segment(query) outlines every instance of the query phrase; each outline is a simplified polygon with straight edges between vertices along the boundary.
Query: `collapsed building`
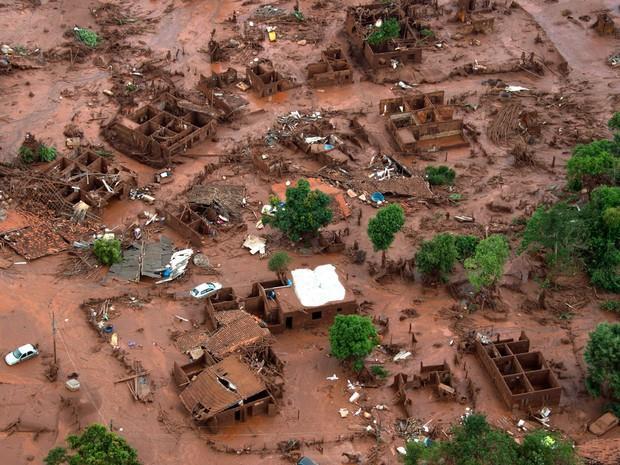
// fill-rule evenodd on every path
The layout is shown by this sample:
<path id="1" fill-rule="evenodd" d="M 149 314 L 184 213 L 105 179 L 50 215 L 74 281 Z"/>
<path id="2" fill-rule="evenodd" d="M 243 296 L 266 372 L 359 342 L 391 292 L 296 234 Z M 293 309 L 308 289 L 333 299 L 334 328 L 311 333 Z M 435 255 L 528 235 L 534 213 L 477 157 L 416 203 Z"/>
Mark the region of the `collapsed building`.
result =
<path id="1" fill-rule="evenodd" d="M 353 82 L 352 68 L 341 48 L 333 46 L 321 51 L 321 59 L 316 63 L 312 63 L 307 66 L 307 80 L 310 85 L 314 87 L 333 85 L 349 84 Z"/>
<path id="2" fill-rule="evenodd" d="M 284 76 L 280 72 L 276 71 L 271 60 L 265 59 L 260 59 L 256 58 L 250 65 L 246 67 L 246 78 L 249 82 L 253 90 L 257 93 L 259 97 L 264 97 L 273 95 L 279 92 L 288 90 L 296 87 L 296 83 L 294 82 L 293 78 Z"/>
<path id="3" fill-rule="evenodd" d="M 169 93 L 164 93 L 156 99 L 128 116 L 117 115 L 113 121 L 105 128 L 104 134 L 113 147 L 143 163 L 156 168 L 163 168 L 172 165 L 174 156 L 184 152 L 195 144 L 215 134 L 217 126 L 216 116 L 217 112 L 206 102 L 200 105 L 178 98 Z"/>
<path id="4" fill-rule="evenodd" d="M 239 82 L 237 71 L 233 68 L 228 68 L 226 71 L 219 73 L 214 72 L 211 76 L 207 77 L 201 74 L 200 79 L 196 87 L 206 97 L 209 104 L 222 113 L 218 119 L 223 120 L 228 120 L 248 105 L 248 101 L 244 99 L 235 93 L 232 92 L 227 88 Z"/>
<path id="5" fill-rule="evenodd" d="M 401 152 L 411 153 L 451 148 L 468 145 L 463 132 L 463 119 L 455 119 L 455 107 L 444 103 L 444 90 L 428 93 L 416 93 L 401 97 L 380 100 L 379 111 L 386 119 L 386 127 Z"/>
<path id="6" fill-rule="evenodd" d="M 493 2 L 490 0 L 457 0 L 457 9 L 456 20 L 464 24 L 464 32 L 473 33 L 488 33 L 493 31 L 494 27 L 494 17 L 488 14 L 493 11 Z"/>
<path id="7" fill-rule="evenodd" d="M 425 37 L 423 30 L 430 30 L 417 20 L 416 10 L 412 8 L 416 4 L 430 3 L 418 0 L 392 3 L 378 3 L 348 7 L 345 22 L 345 30 L 355 54 L 363 58 L 370 68 L 374 70 L 389 67 L 396 68 L 399 64 L 418 63 L 422 62 L 422 51 L 421 42 Z M 382 23 L 395 18 L 399 25 L 399 37 L 377 43 L 369 43 L 368 38 L 375 28 Z"/>
<path id="8" fill-rule="evenodd" d="M 524 409 L 556 405 L 560 404 L 562 389 L 554 373 L 550 368 L 541 352 L 530 350 L 530 341 L 523 331 L 517 340 L 510 338 L 501 339 L 499 333 L 494 341 L 487 336 L 479 334 L 474 343 L 476 355 L 493 381 L 502 399 L 508 408 L 516 407 Z"/>

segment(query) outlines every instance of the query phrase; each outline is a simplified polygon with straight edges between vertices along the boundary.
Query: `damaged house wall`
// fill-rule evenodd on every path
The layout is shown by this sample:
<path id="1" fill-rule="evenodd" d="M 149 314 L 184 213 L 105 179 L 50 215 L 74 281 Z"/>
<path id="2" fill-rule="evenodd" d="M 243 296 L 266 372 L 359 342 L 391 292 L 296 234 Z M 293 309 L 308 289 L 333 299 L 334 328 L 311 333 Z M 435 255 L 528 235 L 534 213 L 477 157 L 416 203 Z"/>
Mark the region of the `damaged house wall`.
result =
<path id="1" fill-rule="evenodd" d="M 468 145 L 463 133 L 463 120 L 454 118 L 455 106 L 444 104 L 444 91 L 438 91 L 429 93 L 418 93 L 402 97 L 381 100 L 379 104 L 379 112 L 386 117 L 386 127 L 401 152 L 411 153 L 439 149 L 451 148 Z"/>
<path id="2" fill-rule="evenodd" d="M 529 407 L 553 406 L 560 404 L 562 389 L 554 373 L 549 367 L 542 352 L 530 350 L 530 340 L 522 331 L 519 339 L 500 339 L 499 334 L 496 341 L 491 341 L 484 337 L 477 338 L 475 342 L 475 350 L 478 358 L 491 378 L 508 408 L 518 407 L 525 410 Z"/>
<path id="3" fill-rule="evenodd" d="M 215 134 L 217 125 L 209 106 L 194 105 L 184 109 L 180 104 L 180 100 L 168 93 L 164 93 L 156 100 L 142 107 L 127 117 L 118 115 L 106 129 L 104 133 L 109 142 L 118 150 L 150 166 L 157 168 L 163 168 L 168 166 L 172 163 L 174 155 L 184 152 L 194 144 Z"/>
<path id="4" fill-rule="evenodd" d="M 353 81 L 352 69 L 341 48 L 337 47 L 330 47 L 321 52 L 321 59 L 316 63 L 312 63 L 307 66 L 307 78 L 308 84 L 314 87 L 333 85 L 351 84 Z"/>
<path id="5" fill-rule="evenodd" d="M 273 95 L 279 92 L 288 90 L 296 86 L 292 78 L 286 77 L 276 71 L 271 60 L 265 59 L 256 59 L 251 65 L 246 67 L 246 77 L 254 91 L 261 97 Z"/>

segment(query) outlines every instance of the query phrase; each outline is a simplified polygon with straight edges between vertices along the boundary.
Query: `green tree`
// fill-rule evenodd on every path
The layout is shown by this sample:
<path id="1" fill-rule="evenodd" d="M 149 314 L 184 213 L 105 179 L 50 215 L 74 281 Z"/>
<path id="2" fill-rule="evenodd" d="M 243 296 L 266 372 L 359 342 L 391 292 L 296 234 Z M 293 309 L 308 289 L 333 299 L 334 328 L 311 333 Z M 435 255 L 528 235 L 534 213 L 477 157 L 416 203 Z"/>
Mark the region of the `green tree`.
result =
<path id="1" fill-rule="evenodd" d="M 620 112 L 616 112 L 608 122 L 608 126 L 610 130 L 617 132 L 620 132 Z"/>
<path id="2" fill-rule="evenodd" d="M 519 458 L 516 465 L 578 465 L 582 463 L 576 454 L 571 443 L 562 439 L 555 433 L 544 430 L 538 430 L 526 435 L 519 449 Z"/>
<path id="3" fill-rule="evenodd" d="M 591 334 L 585 350 L 584 357 L 588 367 L 588 371 L 586 381 L 586 386 L 589 392 L 595 396 L 602 396 L 616 400 L 620 400 L 620 323 L 600 323 Z"/>
<path id="4" fill-rule="evenodd" d="M 620 182 L 620 156 L 614 155 L 616 150 L 616 146 L 614 142 L 609 140 L 597 140 L 585 145 L 579 145 L 574 148 L 573 153 L 567 164 L 567 169 L 568 185 L 570 189 L 578 190 L 584 187 L 591 189 L 598 185 L 605 184 L 612 185 Z"/>
<path id="5" fill-rule="evenodd" d="M 425 171 L 426 177 L 431 185 L 453 185 L 456 175 L 455 171 L 448 167 L 449 166 L 441 165 L 439 166 L 426 166 Z"/>
<path id="6" fill-rule="evenodd" d="M 443 233 L 435 236 L 430 240 L 422 243 L 420 248 L 415 257 L 416 266 L 421 273 L 428 279 L 446 281 L 453 268 L 458 256 L 458 251 L 456 245 L 454 236 L 447 233 Z"/>
<path id="7" fill-rule="evenodd" d="M 457 259 L 462 262 L 473 255 L 480 241 L 478 237 L 470 235 L 456 235 L 455 238 L 455 245 L 457 252 Z"/>
<path id="8" fill-rule="evenodd" d="M 368 225 L 367 232 L 375 251 L 382 250 L 382 266 L 385 266 L 386 256 L 386 252 L 394 241 L 395 235 L 403 226 L 405 222 L 405 217 L 404 212 L 401 206 L 397 204 L 391 204 L 379 209 L 375 217 L 370 219 Z"/>
<path id="9" fill-rule="evenodd" d="M 122 258 L 121 247 L 121 242 L 116 239 L 105 239 L 102 238 L 95 240 L 93 250 L 95 255 L 101 263 L 109 266 L 121 262 Z"/>
<path id="10" fill-rule="evenodd" d="M 375 28 L 371 34 L 367 38 L 367 42 L 372 45 L 379 45 L 384 43 L 392 39 L 400 37 L 400 24 L 397 18 L 390 18 L 383 21 L 380 26 Z"/>
<path id="11" fill-rule="evenodd" d="M 502 235 L 491 235 L 487 239 L 481 240 L 477 247 L 474 255 L 466 260 L 464 264 L 468 271 L 468 278 L 473 287 L 479 292 L 482 288 L 488 288 L 493 287 L 502 276 L 505 263 L 509 255 L 509 247 L 506 238 Z"/>
<path id="12" fill-rule="evenodd" d="M 38 157 L 40 161 L 46 162 L 50 162 L 56 159 L 57 155 L 57 151 L 55 147 L 45 145 L 41 144 L 38 149 Z"/>
<path id="13" fill-rule="evenodd" d="M 361 361 L 369 354 L 378 343 L 378 339 L 376 330 L 370 318 L 364 316 L 354 315 L 336 315 L 333 325 L 329 329 L 329 338 L 331 350 L 331 354 L 340 360 L 353 362 L 354 366 L 359 366 Z"/>
<path id="14" fill-rule="evenodd" d="M 268 267 L 270 271 L 274 272 L 282 283 L 286 283 L 286 274 L 288 270 L 288 267 L 292 261 L 291 257 L 284 251 L 280 251 L 273 254 L 270 259 L 268 263 Z"/>
<path id="15" fill-rule="evenodd" d="M 279 229 L 293 241 L 298 241 L 303 238 L 308 238 L 317 234 L 319 229 L 329 223 L 332 218 L 332 212 L 329 207 L 331 200 L 329 196 L 318 190 L 311 191 L 309 181 L 300 178 L 296 187 L 288 187 L 286 191 L 286 201 L 284 206 L 280 206 L 277 200 L 271 201 L 275 211 L 274 216 L 264 215 L 262 219 L 264 224 L 269 224 Z"/>
<path id="16" fill-rule="evenodd" d="M 553 266 L 564 266 L 573 262 L 584 249 L 585 231 L 583 222 L 577 209 L 563 202 L 561 202 L 551 207 L 541 206 L 536 210 L 527 224 L 520 248 L 520 252 L 529 249 L 536 250 L 540 249 L 545 250 L 547 263 Z"/>
<path id="17" fill-rule="evenodd" d="M 93 424 L 88 427 L 79 435 L 72 435 L 67 437 L 68 450 L 63 447 L 57 447 L 50 450 L 44 461 L 46 465 L 59 465 L 65 463 L 69 465 L 140 465 L 136 451 L 121 437 L 114 433 L 107 430 L 103 425 Z"/>

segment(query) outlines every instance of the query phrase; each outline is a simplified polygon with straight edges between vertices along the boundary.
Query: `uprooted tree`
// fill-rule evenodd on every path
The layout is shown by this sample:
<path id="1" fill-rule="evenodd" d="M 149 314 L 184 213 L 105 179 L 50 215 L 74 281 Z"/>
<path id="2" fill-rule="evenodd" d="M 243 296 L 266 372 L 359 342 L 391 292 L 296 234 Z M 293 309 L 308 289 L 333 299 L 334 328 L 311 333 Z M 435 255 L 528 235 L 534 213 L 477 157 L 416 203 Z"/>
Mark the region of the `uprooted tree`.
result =
<path id="1" fill-rule="evenodd" d="M 54 447 L 43 460 L 46 465 L 59 465 L 63 464 L 74 465 L 140 465 L 136 451 L 120 436 L 107 430 L 103 425 L 93 424 L 86 428 L 81 434 L 68 436 L 66 440 L 69 447 Z"/>
<path id="2" fill-rule="evenodd" d="M 378 339 L 376 330 L 370 318 L 357 315 L 337 315 L 332 326 L 329 329 L 329 338 L 331 350 L 331 354 L 342 361 L 351 362 L 354 369 L 358 372 L 363 366 L 363 359 L 372 352 L 373 348 L 378 344 Z"/>
<path id="3" fill-rule="evenodd" d="M 103 264 L 109 266 L 122 261 L 121 242 L 116 239 L 109 239 L 101 238 L 94 241 L 93 251 L 98 260 Z"/>
<path id="4" fill-rule="evenodd" d="M 287 187 L 286 192 L 286 199 L 283 205 L 276 199 L 271 199 L 272 215 L 263 215 L 262 221 L 282 231 L 290 239 L 295 242 L 315 236 L 320 228 L 329 224 L 332 218 L 332 212 L 330 208 L 331 198 L 320 190 L 311 190 L 309 182 L 304 179 L 300 179 L 295 187 Z"/>
<path id="5" fill-rule="evenodd" d="M 289 266 L 292 260 L 290 256 L 284 251 L 280 251 L 273 254 L 269 260 L 268 265 L 269 270 L 275 273 L 280 281 L 284 284 L 286 281 L 286 274 Z"/>
<path id="6" fill-rule="evenodd" d="M 369 237 L 373 245 L 374 251 L 382 251 L 382 267 L 385 267 L 386 257 L 386 252 L 394 241 L 395 235 L 403 226 L 405 222 L 405 217 L 404 212 L 401 206 L 397 204 L 391 204 L 379 209 L 375 217 L 369 220 L 367 231 Z"/>

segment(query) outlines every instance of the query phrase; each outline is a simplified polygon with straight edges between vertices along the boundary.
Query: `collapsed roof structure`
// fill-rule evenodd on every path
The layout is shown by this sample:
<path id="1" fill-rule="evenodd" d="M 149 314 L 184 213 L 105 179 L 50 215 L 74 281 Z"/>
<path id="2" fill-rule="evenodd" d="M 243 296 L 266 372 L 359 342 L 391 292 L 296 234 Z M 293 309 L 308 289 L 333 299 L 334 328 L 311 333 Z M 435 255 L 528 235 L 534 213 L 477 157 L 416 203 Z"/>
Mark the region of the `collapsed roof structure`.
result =
<path id="1" fill-rule="evenodd" d="M 288 90 L 297 86 L 293 79 L 283 75 L 275 69 L 271 60 L 265 59 L 260 59 L 256 58 L 250 65 L 246 67 L 246 77 L 254 91 L 261 97 L 271 96 L 279 92 Z"/>
<path id="2" fill-rule="evenodd" d="M 307 80 L 310 85 L 314 87 L 348 84 L 353 82 L 352 68 L 341 48 L 333 46 L 321 51 L 321 59 L 316 63 L 312 63 L 307 66 Z"/>

